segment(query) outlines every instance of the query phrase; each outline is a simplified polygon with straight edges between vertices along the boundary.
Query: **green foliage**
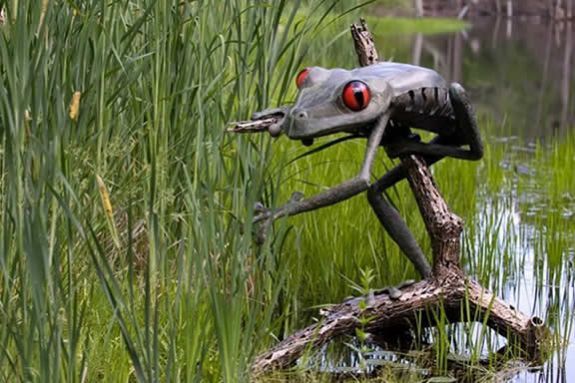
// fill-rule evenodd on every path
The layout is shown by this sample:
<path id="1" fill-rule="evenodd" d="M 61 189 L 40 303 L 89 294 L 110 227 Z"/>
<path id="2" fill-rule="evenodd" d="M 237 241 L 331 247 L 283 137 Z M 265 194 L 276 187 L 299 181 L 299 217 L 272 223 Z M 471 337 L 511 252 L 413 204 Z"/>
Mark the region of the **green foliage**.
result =
<path id="1" fill-rule="evenodd" d="M 346 33 L 362 2 L 213 0 L 188 2 L 161 0 L 101 1 L 48 1 L 16 0 L 4 2 L 8 22 L 0 28 L 0 223 L 0 381 L 228 381 L 249 381 L 249 364 L 254 355 L 309 320 L 309 306 L 345 298 L 355 282 L 362 290 L 397 283 L 416 274 L 411 266 L 384 234 L 363 198 L 276 223 L 273 235 L 259 248 L 251 237 L 254 202 L 262 200 L 269 206 L 278 206 L 296 189 L 310 195 L 355 174 L 362 158 L 364 142 L 349 142 L 285 166 L 304 149 L 282 138 L 273 144 L 267 136 L 227 136 L 224 132 L 227 122 L 246 118 L 255 110 L 284 103 L 294 98 L 293 74 L 306 64 L 352 67 L 356 60 Z M 504 188 L 523 188 L 498 166 L 507 149 L 493 145 L 481 165 L 447 160 L 435 170 L 445 197 L 468 222 L 465 243 L 469 270 L 497 290 L 505 276 L 513 274 L 515 258 L 506 252 L 514 242 L 499 243 L 503 223 L 483 208 L 487 203 L 493 211 L 509 208 L 510 199 L 489 198 Z M 563 249 L 575 229 L 557 213 L 533 218 L 541 263 L 534 268 L 538 281 L 562 281 L 566 273 Z M 574 186 L 568 176 L 575 144 L 571 138 L 549 151 L 539 147 L 535 157 L 546 182 L 545 197 L 549 207 L 559 205 Z M 427 251 L 426 235 L 406 185 L 400 185 L 389 193 Z M 572 331 L 556 300 L 550 314 L 560 335 Z M 393 164 L 387 160 L 378 162 L 373 176 L 381 174 Z M 416 31 L 435 30 L 436 26 L 415 24 Z M 409 23 L 398 21 L 390 28 L 396 31 Z M 442 343 L 449 341 L 446 331 L 441 332 Z"/>
<path id="2" fill-rule="evenodd" d="M 252 110 L 283 99 L 309 42 L 329 10 L 321 0 L 304 5 L 316 16 L 297 20 L 298 3 L 237 1 L 229 2 L 126 1 L 85 3 L 18 1 L 5 5 L 9 23 L 2 28 L 0 49 L 2 156 L 2 286 L 2 318 L 0 367 L 3 374 L 29 381 L 77 381 L 87 374 L 91 380 L 123 380 L 133 376 L 141 381 L 245 380 L 248 360 L 266 337 L 286 278 L 278 258 L 280 243 L 259 250 L 252 244 L 250 218 L 246 211 L 262 193 L 266 173 L 267 139 L 229 139 L 223 132 L 228 121 L 246 117 Z"/>
<path id="3" fill-rule="evenodd" d="M 426 35 L 461 31 L 469 27 L 468 23 L 461 20 L 446 18 L 415 18 L 381 17 L 383 18 L 368 17 L 366 19 L 370 26 L 371 31 L 375 35 L 400 35 L 420 33 Z"/>

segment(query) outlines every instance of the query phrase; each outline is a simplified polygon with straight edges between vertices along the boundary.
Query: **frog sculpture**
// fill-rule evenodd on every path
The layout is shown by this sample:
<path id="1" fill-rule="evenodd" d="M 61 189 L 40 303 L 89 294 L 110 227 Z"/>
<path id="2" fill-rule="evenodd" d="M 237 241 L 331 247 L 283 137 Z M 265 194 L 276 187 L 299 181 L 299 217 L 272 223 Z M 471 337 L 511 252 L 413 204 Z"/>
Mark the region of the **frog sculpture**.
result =
<path id="1" fill-rule="evenodd" d="M 366 191 L 369 202 L 382 225 L 412 263 L 423 278 L 431 276 L 431 267 L 405 222 L 385 196 L 385 190 L 406 177 L 406 172 L 400 163 L 375 182 L 371 182 L 370 176 L 373 162 L 378 148 L 382 146 L 391 158 L 415 154 L 423 156 L 429 166 L 445 157 L 473 160 L 482 159 L 483 147 L 473 108 L 462 86 L 456 83 L 450 85 L 434 70 L 402 63 L 384 62 L 351 70 L 310 67 L 303 70 L 295 77 L 299 92 L 295 104 L 254 113 L 251 123 L 238 124 L 230 131 L 241 132 L 263 130 L 256 125 L 263 126 L 274 138 L 285 133 L 290 139 L 299 140 L 305 145 L 312 145 L 314 138 L 343 132 L 350 137 L 363 137 L 368 140 L 363 163 L 357 176 L 312 197 L 303 198 L 301 193 L 294 193 L 290 201 L 277 209 L 268 209 L 259 204 L 254 221 L 265 230 L 274 220 L 331 205 Z M 411 128 L 436 133 L 435 137 L 428 142 L 422 142 L 419 136 L 412 133 Z"/>

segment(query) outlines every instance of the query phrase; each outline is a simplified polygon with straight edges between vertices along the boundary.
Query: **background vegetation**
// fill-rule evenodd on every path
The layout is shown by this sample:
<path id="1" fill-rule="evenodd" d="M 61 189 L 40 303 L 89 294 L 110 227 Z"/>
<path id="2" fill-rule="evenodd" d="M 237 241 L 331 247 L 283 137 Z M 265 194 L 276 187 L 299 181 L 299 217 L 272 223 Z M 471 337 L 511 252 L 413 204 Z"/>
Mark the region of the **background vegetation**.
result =
<path id="1" fill-rule="evenodd" d="M 293 76 L 305 64 L 351 67 L 356 64 L 346 27 L 357 18 L 360 2 L 212 0 L 186 2 L 165 0 L 85 1 L 11 0 L 0 3 L 6 10 L 7 23 L 0 27 L 0 223 L 0 381 L 90 382 L 95 381 L 249 381 L 249 363 L 253 356 L 309 319 L 314 305 L 339 300 L 353 292 L 356 284 L 378 287 L 416 276 L 412 268 L 386 238 L 362 198 L 279 223 L 265 245 L 256 247 L 251 234 L 254 202 L 262 200 L 267 206 L 279 206 L 295 189 L 310 195 L 357 172 L 364 144 L 354 141 L 289 164 L 303 148 L 282 138 L 274 146 L 267 136 L 233 137 L 224 133 L 227 122 L 245 118 L 255 110 L 284 103 L 294 98 Z M 516 240 L 506 235 L 510 221 L 499 221 L 483 207 L 510 209 L 514 201 L 494 199 L 503 189 L 524 191 L 531 181 L 507 176 L 499 161 L 518 161 L 501 145 L 488 147 L 487 160 L 477 165 L 449 160 L 437 168 L 438 180 L 446 198 L 467 221 L 466 252 L 480 255 L 466 258 L 470 272 L 499 292 L 503 276 L 492 275 L 495 269 L 515 270 L 511 249 Z M 572 238 L 575 228 L 553 212 L 532 218 L 534 227 L 554 227 L 536 236 L 541 255 L 533 270 L 545 280 L 565 284 L 564 245 Z M 547 151 L 537 145 L 535 155 L 546 186 L 545 203 L 554 206 L 575 186 L 565 170 L 573 166 L 573 137 Z M 425 245 L 424 230 L 407 190 L 403 185 L 391 193 L 401 211 Z M 563 299 L 550 315 L 562 340 L 570 330 L 561 311 L 573 301 Z M 392 165 L 383 159 L 377 166 L 377 175 Z M 472 349 L 482 350 L 486 341 L 482 337 Z M 450 338 L 436 347 L 449 350 Z M 374 31 L 391 29 L 373 22 Z M 564 171 L 547 174 L 547 165 Z M 439 364 L 438 374 L 445 373 L 445 364 Z"/>

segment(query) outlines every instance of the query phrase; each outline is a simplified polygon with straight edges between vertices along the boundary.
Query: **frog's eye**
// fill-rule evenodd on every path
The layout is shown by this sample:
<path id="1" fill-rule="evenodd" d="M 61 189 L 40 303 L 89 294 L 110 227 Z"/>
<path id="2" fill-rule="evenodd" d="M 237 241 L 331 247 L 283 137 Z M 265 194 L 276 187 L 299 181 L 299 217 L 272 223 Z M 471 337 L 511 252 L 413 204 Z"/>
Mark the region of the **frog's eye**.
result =
<path id="1" fill-rule="evenodd" d="M 296 77 L 296 84 L 299 89 L 301 89 L 305 81 L 309 74 L 309 68 L 304 68 L 306 69 L 301 70 Z"/>
<path id="2" fill-rule="evenodd" d="M 342 98 L 343 102 L 347 107 L 353 111 L 358 111 L 362 110 L 367 107 L 369 103 L 371 98 L 371 94 L 368 85 L 361 81 L 355 80 L 349 82 L 344 86 L 342 94 Z"/>

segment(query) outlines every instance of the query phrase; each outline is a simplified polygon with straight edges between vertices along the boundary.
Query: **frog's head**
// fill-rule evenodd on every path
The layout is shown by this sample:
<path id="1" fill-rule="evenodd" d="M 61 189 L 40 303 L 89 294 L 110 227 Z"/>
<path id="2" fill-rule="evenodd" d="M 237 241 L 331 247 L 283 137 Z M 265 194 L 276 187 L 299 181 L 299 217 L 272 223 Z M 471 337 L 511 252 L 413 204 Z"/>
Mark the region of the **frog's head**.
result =
<path id="1" fill-rule="evenodd" d="M 317 137 L 339 132 L 349 132 L 373 122 L 388 108 L 392 95 L 388 83 L 374 75 L 369 67 L 352 70 L 334 69 L 329 70 L 319 67 L 311 67 L 303 70 L 296 76 L 296 81 L 299 91 L 296 102 L 293 106 L 269 110 L 253 114 L 253 119 L 260 119 L 275 115 L 278 121 L 267 129 L 274 136 L 284 133 L 292 139 L 300 139 L 305 142 Z"/>

